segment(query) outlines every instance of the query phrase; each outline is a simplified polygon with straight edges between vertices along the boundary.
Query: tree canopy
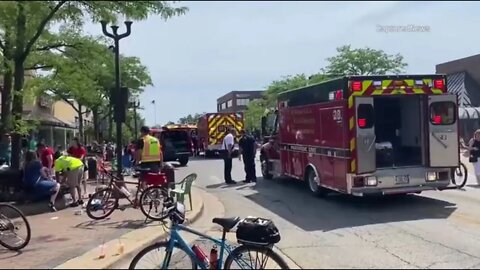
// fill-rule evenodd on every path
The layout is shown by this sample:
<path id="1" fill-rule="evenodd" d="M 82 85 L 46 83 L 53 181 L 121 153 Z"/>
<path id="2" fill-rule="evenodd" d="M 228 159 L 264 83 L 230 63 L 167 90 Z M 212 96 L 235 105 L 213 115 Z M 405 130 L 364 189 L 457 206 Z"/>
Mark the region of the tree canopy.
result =
<path id="1" fill-rule="evenodd" d="M 159 15 L 165 20 L 174 16 L 181 15 L 187 11 L 187 7 L 173 7 L 175 2 L 163 1 L 63 1 L 10 1 L 0 2 L 0 41 L 1 59 L 4 82 L 2 94 L 2 113 L 1 126 L 2 132 L 12 132 L 12 166 L 18 169 L 20 157 L 20 133 L 21 129 L 16 127 L 22 122 L 25 70 L 46 68 L 54 49 L 64 49 L 60 54 L 67 54 L 66 48 L 75 47 L 76 34 L 81 34 L 81 29 L 87 18 L 96 23 L 103 19 L 109 22 L 115 22 L 118 17 L 122 15 L 133 20 L 143 20 L 152 15 Z M 79 71 L 80 74 L 73 74 L 72 70 L 79 69 L 78 67 L 67 67 L 62 65 L 62 75 L 55 75 L 79 79 L 84 77 L 83 71 Z M 55 85 L 56 89 L 64 94 L 67 85 Z M 87 89 L 87 84 L 83 86 L 77 85 L 77 90 L 71 90 L 80 93 L 80 88 Z M 53 30 L 53 25 L 60 26 L 60 31 Z M 83 96 L 89 100 L 94 98 Z"/>
<path id="2" fill-rule="evenodd" d="M 274 81 L 267 86 L 262 99 L 249 103 L 245 115 L 245 127 L 250 130 L 259 128 L 262 116 L 268 108 L 275 107 L 278 94 L 293 89 L 302 87 L 311 84 L 319 83 L 335 77 L 347 75 L 383 75 L 391 73 L 396 74 L 402 73 L 407 65 L 400 54 L 392 55 L 386 53 L 382 50 L 377 50 L 366 47 L 367 48 L 352 49 L 350 45 L 346 45 L 337 48 L 337 55 L 326 59 L 328 63 L 326 67 L 321 69 L 321 72 L 308 76 L 304 74 L 300 74 L 285 76 L 278 80 Z"/>
<path id="3" fill-rule="evenodd" d="M 197 123 L 199 118 L 203 115 L 207 113 L 205 112 L 201 113 L 196 113 L 192 115 L 193 114 L 186 115 L 188 116 L 183 117 L 178 120 L 178 123 L 183 124 L 195 124 Z"/>

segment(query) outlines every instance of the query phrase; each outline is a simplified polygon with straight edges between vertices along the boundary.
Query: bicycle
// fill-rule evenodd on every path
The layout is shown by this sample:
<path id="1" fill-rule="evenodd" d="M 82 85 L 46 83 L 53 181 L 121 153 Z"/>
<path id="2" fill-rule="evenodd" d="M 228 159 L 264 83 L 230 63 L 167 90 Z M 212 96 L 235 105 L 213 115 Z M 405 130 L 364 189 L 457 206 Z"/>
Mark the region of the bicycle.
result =
<path id="1" fill-rule="evenodd" d="M 187 266 L 180 266 L 180 269 L 221 269 L 225 252 L 228 254 L 222 269 L 232 269 L 232 263 L 238 263 L 241 267 L 247 265 L 247 269 L 273 269 L 271 265 L 255 268 L 244 261 L 244 253 L 251 251 L 265 255 L 267 260 L 255 258 L 255 262 L 266 262 L 270 258 L 282 269 L 289 269 L 287 264 L 273 249 L 273 244 L 269 243 L 261 244 L 248 243 L 239 241 L 240 245 L 234 248 L 230 247 L 226 242 L 226 233 L 242 222 L 239 217 L 231 218 L 215 218 L 211 221 L 223 227 L 222 239 L 218 239 L 214 238 L 181 224 L 185 221 L 185 209 L 184 205 L 178 202 L 174 203 L 172 198 L 167 204 L 172 205 L 168 209 L 168 215 L 171 221 L 170 236 L 168 240 L 155 243 L 143 249 L 135 256 L 128 269 L 169 269 L 173 254 L 175 249 L 183 252 L 187 256 L 182 256 L 181 259 L 188 257 L 190 261 Z M 178 232 L 184 231 L 195 235 L 207 240 L 215 245 L 220 247 L 220 253 L 213 267 L 206 259 L 206 255 L 196 246 L 190 247 Z M 160 262 L 156 263 L 150 268 L 138 265 L 140 261 L 150 253 L 161 250 L 165 249 L 166 257 Z M 250 260 L 253 257 L 249 256 Z"/>
<path id="2" fill-rule="evenodd" d="M 147 181 L 140 181 L 135 182 L 127 181 L 123 181 L 104 168 L 101 168 L 105 175 L 107 175 L 110 180 L 106 188 L 103 188 L 97 191 L 90 197 L 86 207 L 86 212 L 89 217 L 95 220 L 105 219 L 113 213 L 115 209 L 119 208 L 119 197 L 126 198 L 135 209 L 138 207 L 138 202 L 140 202 L 140 209 L 146 217 L 156 221 L 163 221 L 167 216 L 163 208 L 163 202 L 168 196 L 168 188 L 166 185 L 166 180 L 164 175 L 159 173 L 154 175 L 153 180 Z M 131 201 L 129 191 L 124 187 L 119 186 L 119 183 L 131 184 L 135 184 L 137 188 L 135 195 L 135 199 Z M 149 172 L 149 169 L 144 169 L 136 168 L 137 171 L 145 172 Z M 98 211 L 104 211 L 99 217 L 93 214 Z M 151 214 L 151 209 L 155 209 L 155 212 L 161 211 L 160 214 Z M 142 184 L 151 185 L 144 189 Z M 148 209 L 146 208 L 148 204 Z"/>
<path id="3" fill-rule="evenodd" d="M 458 188 L 462 188 L 466 185 L 468 178 L 468 171 L 466 166 L 464 163 L 460 162 L 460 166 L 452 170 L 452 183 Z M 463 180 L 459 183 L 461 184 L 457 184 L 456 177 L 456 176 L 461 177 L 463 177 Z"/>
<path id="4" fill-rule="evenodd" d="M 31 230 L 30 225 L 24 214 L 20 210 L 14 206 L 7 203 L 0 203 L 0 245 L 8 249 L 13 251 L 17 251 L 22 249 L 27 246 L 30 241 L 31 237 Z M 26 238 L 19 237 L 17 232 L 20 230 L 22 222 L 25 223 L 26 233 Z M 14 214 L 10 217 L 6 214 L 9 209 Z M 13 240 L 13 243 L 12 243 L 8 240 Z"/>

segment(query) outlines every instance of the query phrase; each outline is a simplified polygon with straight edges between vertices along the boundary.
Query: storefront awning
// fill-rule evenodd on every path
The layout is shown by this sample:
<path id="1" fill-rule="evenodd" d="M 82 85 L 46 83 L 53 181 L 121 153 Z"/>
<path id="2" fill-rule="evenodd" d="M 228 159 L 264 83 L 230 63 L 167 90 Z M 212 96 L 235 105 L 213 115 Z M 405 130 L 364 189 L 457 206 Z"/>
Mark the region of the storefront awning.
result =
<path id="1" fill-rule="evenodd" d="M 75 126 L 74 126 L 55 117 L 49 114 L 36 112 L 34 115 L 32 112 L 28 112 L 23 118 L 27 120 L 39 121 L 41 125 L 48 126 L 59 127 L 71 129 L 75 129 Z"/>
<path id="2" fill-rule="evenodd" d="M 480 119 L 480 107 L 459 107 L 459 119 Z"/>

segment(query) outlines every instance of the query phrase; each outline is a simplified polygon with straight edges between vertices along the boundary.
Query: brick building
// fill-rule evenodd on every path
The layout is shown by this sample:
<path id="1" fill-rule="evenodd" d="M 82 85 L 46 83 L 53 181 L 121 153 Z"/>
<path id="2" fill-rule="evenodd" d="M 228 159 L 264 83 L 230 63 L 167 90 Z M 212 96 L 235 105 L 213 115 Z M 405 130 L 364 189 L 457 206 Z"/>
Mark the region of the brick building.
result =
<path id="1" fill-rule="evenodd" d="M 254 100 L 262 98 L 263 91 L 232 91 L 224 95 L 217 99 L 217 112 L 242 112 L 246 110 L 248 103 Z"/>

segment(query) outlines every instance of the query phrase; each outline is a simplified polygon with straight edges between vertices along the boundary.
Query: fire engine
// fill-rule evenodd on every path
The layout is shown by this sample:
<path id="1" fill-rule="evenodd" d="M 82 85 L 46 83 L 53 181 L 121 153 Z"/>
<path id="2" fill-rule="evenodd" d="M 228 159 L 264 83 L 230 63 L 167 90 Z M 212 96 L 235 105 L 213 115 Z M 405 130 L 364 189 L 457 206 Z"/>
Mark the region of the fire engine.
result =
<path id="1" fill-rule="evenodd" d="M 261 147 L 260 156 L 263 178 L 268 179 L 279 176 L 286 176 L 305 181 L 311 192 L 322 195 L 335 191 L 356 196 L 419 193 L 423 191 L 453 189 L 450 185 L 452 169 L 459 166 L 459 149 L 457 105 L 457 96 L 447 93 L 445 75 L 416 75 L 388 76 L 347 76 L 281 93 L 278 97 L 278 107 L 274 112 L 262 117 L 262 134 L 268 129 L 272 131 L 266 143 Z"/>
<path id="2" fill-rule="evenodd" d="M 235 130 L 236 142 L 237 142 L 240 137 L 240 132 L 244 126 L 244 122 L 243 113 L 207 113 L 200 117 L 197 124 L 197 128 L 199 143 L 202 152 L 204 152 L 205 157 L 210 157 L 218 154 L 222 148 L 222 142 L 228 128 L 234 128 Z M 235 147 L 233 155 L 235 157 L 238 153 L 238 143 L 235 142 Z"/>

